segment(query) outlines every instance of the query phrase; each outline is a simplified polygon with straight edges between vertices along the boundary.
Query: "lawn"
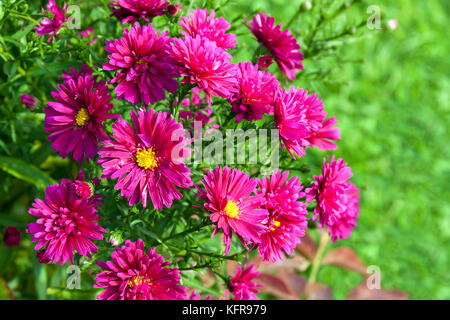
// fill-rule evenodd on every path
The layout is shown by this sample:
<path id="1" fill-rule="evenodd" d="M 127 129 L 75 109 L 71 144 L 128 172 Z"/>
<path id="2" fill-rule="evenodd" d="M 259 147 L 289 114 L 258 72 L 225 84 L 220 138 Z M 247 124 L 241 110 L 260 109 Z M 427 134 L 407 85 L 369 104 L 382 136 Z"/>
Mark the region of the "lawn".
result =
<path id="1" fill-rule="evenodd" d="M 449 22 L 449 3 L 445 1 L 406 1 L 376 1 L 382 14 L 399 22 L 398 28 L 392 31 L 369 31 L 368 37 L 343 49 L 343 56 L 347 60 L 365 58 L 365 63 L 345 63 L 340 66 L 338 78 L 343 82 L 338 84 L 299 81 L 299 85 L 319 92 L 330 114 L 337 114 L 343 137 L 335 154 L 345 159 L 353 169 L 354 181 L 361 189 L 361 212 L 358 226 L 349 239 L 341 241 L 339 245 L 350 245 L 366 264 L 379 266 L 382 273 L 382 287 L 407 291 L 412 299 L 450 299 L 450 278 L 448 274 L 450 245 L 450 191 L 448 185 L 450 170 L 448 141 L 450 75 L 449 60 L 445 58 L 450 48 L 446 30 Z M 350 289 L 361 281 L 361 277 L 331 266 L 320 269 L 319 279 L 334 286 L 336 298 L 345 298 Z M 279 21 L 287 21 L 293 9 L 280 1 L 253 1 L 254 10 L 259 7 L 274 12 Z M 316 67 L 314 61 L 306 60 L 305 69 Z M 321 152 L 316 152 L 318 158 L 322 156 Z"/>

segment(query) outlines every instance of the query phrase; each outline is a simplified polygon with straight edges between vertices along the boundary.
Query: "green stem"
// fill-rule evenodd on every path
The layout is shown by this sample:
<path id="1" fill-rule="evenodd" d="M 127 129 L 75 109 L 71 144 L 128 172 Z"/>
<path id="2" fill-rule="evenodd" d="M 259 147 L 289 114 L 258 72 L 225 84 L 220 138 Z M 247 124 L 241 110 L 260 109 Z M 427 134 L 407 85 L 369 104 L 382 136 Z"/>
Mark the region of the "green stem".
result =
<path id="1" fill-rule="evenodd" d="M 320 236 L 320 240 L 318 250 L 315 257 L 314 258 L 312 264 L 312 270 L 308 280 L 308 283 L 314 283 L 316 280 L 317 274 L 319 270 L 324 253 L 327 245 L 330 239 L 329 235 L 325 230 Z"/>

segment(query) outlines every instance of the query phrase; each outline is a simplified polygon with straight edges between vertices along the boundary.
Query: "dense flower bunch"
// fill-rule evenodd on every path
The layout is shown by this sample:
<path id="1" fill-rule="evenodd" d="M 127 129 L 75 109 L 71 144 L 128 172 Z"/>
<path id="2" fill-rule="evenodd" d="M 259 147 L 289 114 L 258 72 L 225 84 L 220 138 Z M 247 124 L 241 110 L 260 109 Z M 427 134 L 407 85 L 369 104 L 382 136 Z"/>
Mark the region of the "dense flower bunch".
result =
<path id="1" fill-rule="evenodd" d="M 328 231 L 333 241 L 348 237 L 355 226 L 359 213 L 359 190 L 350 180 L 352 171 L 342 159 L 324 159 L 321 176 L 314 176 L 314 182 L 295 176 L 296 158 L 305 156 L 308 147 L 334 151 L 340 134 L 335 116 L 329 118 L 322 100 L 315 94 L 294 86 L 286 89 L 268 68 L 274 59 L 286 79 L 293 80 L 303 67 L 300 46 L 290 31 L 274 24 L 274 17 L 259 13 L 245 23 L 260 44 L 251 61 L 235 61 L 239 46 L 230 23 L 211 9 L 195 8 L 178 17 L 182 5 L 160 0 L 114 0 L 109 2 L 110 14 L 118 19 L 107 18 L 123 30 L 116 39 L 101 35 L 94 25 L 76 33 L 78 37 L 89 38 L 89 46 L 98 46 L 102 61 L 80 63 L 82 69 L 72 68 L 62 74 L 62 81 L 51 94 L 54 98 L 45 107 L 45 131 L 54 150 L 63 158 L 69 157 L 83 167 L 74 179 L 46 186 L 44 198 L 35 200 L 28 212 L 38 218 L 26 228 L 35 246 L 37 260 L 42 263 L 73 263 L 76 255 L 92 258 L 93 253 L 99 267 L 94 288 L 100 289 L 96 299 L 144 300 L 151 299 L 201 299 L 200 294 L 184 285 L 187 275 L 181 271 L 208 267 L 224 280 L 223 299 L 259 300 L 260 287 L 257 267 L 246 260 L 230 278 L 215 270 L 218 261 L 235 260 L 252 251 L 266 263 L 272 263 L 289 258 L 306 233 L 309 219 Z M 190 163 L 192 142 L 201 142 L 201 135 L 191 138 L 192 129 L 199 125 L 206 130 L 238 128 L 278 129 L 282 159 L 292 171 L 278 169 L 264 175 L 260 167 L 242 166 L 231 167 L 220 162 L 208 168 L 204 163 Z M 38 35 L 51 34 L 50 42 L 66 20 L 66 5 L 61 9 L 54 0 L 50 0 L 46 8 L 54 15 L 53 19 L 45 17 L 37 29 Z M 213 237 L 222 233 L 223 252 L 202 251 L 209 237 Z M 2 237 L 7 246 L 20 245 L 20 231 L 10 226 Z M 38 99 L 24 93 L 20 99 L 28 109 L 38 109 Z M 154 26 L 168 26 L 170 30 L 156 30 Z M 99 44 L 105 37 L 107 41 L 102 49 Z M 152 19 L 165 19 L 166 25 Z M 315 205 L 311 218 L 307 212 Z M 204 237 L 198 242 L 196 231 Z M 76 172 L 74 161 L 71 172 Z"/>

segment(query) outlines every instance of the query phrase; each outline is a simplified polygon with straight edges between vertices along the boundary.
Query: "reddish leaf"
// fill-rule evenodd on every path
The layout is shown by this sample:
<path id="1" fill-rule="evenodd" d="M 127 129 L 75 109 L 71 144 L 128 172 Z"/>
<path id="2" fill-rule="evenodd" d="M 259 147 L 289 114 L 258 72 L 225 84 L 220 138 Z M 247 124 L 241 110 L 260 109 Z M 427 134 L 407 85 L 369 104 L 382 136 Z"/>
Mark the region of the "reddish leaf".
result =
<path id="1" fill-rule="evenodd" d="M 305 277 L 301 275 L 299 275 L 287 269 L 282 269 L 279 274 L 279 275 L 284 281 L 288 286 L 291 292 L 299 299 L 303 296 L 306 286 L 306 282 L 307 282 Z"/>
<path id="2" fill-rule="evenodd" d="M 408 294 L 404 292 L 397 290 L 372 289 L 368 289 L 365 283 L 363 283 L 353 289 L 349 294 L 347 298 L 349 300 L 404 300 L 408 299 Z"/>
<path id="3" fill-rule="evenodd" d="M 305 294 L 307 299 L 310 300 L 332 300 L 333 296 L 331 288 L 323 284 L 315 282 L 316 283 L 309 283 L 306 285 Z"/>
<path id="4" fill-rule="evenodd" d="M 363 275 L 367 275 L 367 269 L 366 265 L 362 263 L 355 252 L 351 248 L 347 247 L 341 247 L 332 250 L 327 253 L 322 260 L 321 264 L 324 265 L 329 264 L 338 266 L 343 268 L 357 272 Z"/>
<path id="5" fill-rule="evenodd" d="M 263 260 L 258 256 L 254 259 L 252 263 L 256 264 L 255 265 L 261 272 L 285 269 L 292 270 L 305 271 L 309 265 L 309 261 L 302 256 L 298 254 L 292 257 L 287 257 L 283 260 L 273 263 L 269 263 Z"/>
<path id="6" fill-rule="evenodd" d="M 227 263 L 227 274 L 231 276 L 233 276 L 236 272 L 240 264 L 235 261 L 231 260 L 228 260 Z"/>
<path id="7" fill-rule="evenodd" d="M 263 285 L 260 289 L 261 292 L 273 295 L 282 299 L 293 300 L 298 298 L 291 290 L 284 280 L 279 277 L 269 274 L 265 273 L 261 273 L 254 281 L 256 283 L 260 283 Z"/>
<path id="8" fill-rule="evenodd" d="M 302 238 L 301 239 L 301 243 L 296 246 L 296 250 L 297 250 L 309 259 L 313 260 L 316 254 L 317 250 L 317 245 L 313 238 L 311 237 L 309 233 L 305 233 L 307 234 Z"/>

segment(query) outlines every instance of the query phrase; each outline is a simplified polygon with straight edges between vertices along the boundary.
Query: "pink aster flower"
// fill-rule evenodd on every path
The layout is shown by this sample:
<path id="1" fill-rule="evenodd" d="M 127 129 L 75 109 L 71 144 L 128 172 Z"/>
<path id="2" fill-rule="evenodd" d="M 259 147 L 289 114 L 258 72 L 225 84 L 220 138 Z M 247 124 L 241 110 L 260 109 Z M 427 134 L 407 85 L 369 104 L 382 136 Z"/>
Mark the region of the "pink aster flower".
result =
<path id="1" fill-rule="evenodd" d="M 171 16 L 175 16 L 177 13 L 181 11 L 182 4 L 171 4 L 166 7 L 166 13 Z"/>
<path id="2" fill-rule="evenodd" d="M 5 231 L 3 235 L 3 242 L 5 246 L 10 247 L 19 246 L 21 241 L 21 239 L 20 230 L 13 226 L 8 226 Z"/>
<path id="3" fill-rule="evenodd" d="M 311 201 L 315 200 L 317 204 L 314 210 L 313 222 L 319 218 L 319 227 L 328 227 L 328 231 L 332 238 L 333 242 L 339 239 L 348 238 L 356 225 L 356 221 L 359 215 L 359 189 L 352 183 L 348 181 L 352 176 L 351 169 L 340 157 L 336 162 L 334 155 L 328 164 L 325 158 L 323 162 L 322 174 L 318 176 L 314 176 L 315 181 L 311 187 L 306 190 L 307 196 L 307 201 Z"/>
<path id="4" fill-rule="evenodd" d="M 189 11 L 189 18 L 181 15 L 181 21 L 178 22 L 180 26 L 184 29 L 180 31 L 182 35 L 194 38 L 198 35 L 205 38 L 209 39 L 210 41 L 214 41 L 219 48 L 226 49 L 235 48 L 236 42 L 236 36 L 233 34 L 225 32 L 230 28 L 230 23 L 222 17 L 215 18 L 215 11 L 211 10 L 208 16 L 208 10 L 197 7 L 194 11 Z"/>
<path id="5" fill-rule="evenodd" d="M 305 153 L 305 147 L 313 146 L 317 146 L 321 149 L 334 149 L 337 145 L 327 140 L 336 140 L 340 139 L 340 133 L 338 128 L 332 128 L 338 122 L 333 118 L 325 120 L 327 114 L 324 110 L 323 102 L 314 94 L 308 96 L 308 92 L 302 88 L 296 89 L 293 85 L 288 92 L 283 88 L 278 89 L 275 95 L 274 102 L 274 119 L 279 132 L 281 142 L 286 148 L 293 158 L 296 156 L 302 157 Z"/>
<path id="6" fill-rule="evenodd" d="M 167 261 L 152 248 L 145 253 L 144 243 L 140 238 L 135 242 L 126 239 L 125 245 L 120 248 L 117 246 L 111 256 L 112 260 L 105 263 L 101 261 L 96 262 L 104 271 L 98 274 L 93 288 L 106 288 L 103 292 L 97 296 L 97 300 L 178 300 L 187 299 L 186 287 L 180 285 L 181 273 L 177 268 L 168 268 L 171 262 Z"/>
<path id="7" fill-rule="evenodd" d="M 290 80 L 295 80 L 295 74 L 299 69 L 303 70 L 302 62 L 303 58 L 298 42 L 288 30 L 281 31 L 282 24 L 275 26 L 273 17 L 270 17 L 263 13 L 256 13 L 253 18 L 252 21 L 248 20 L 246 25 L 257 39 L 259 43 L 265 46 L 269 51 L 277 63 L 282 73 Z"/>
<path id="8" fill-rule="evenodd" d="M 20 98 L 21 99 L 23 104 L 29 109 L 34 109 L 38 101 L 39 100 L 34 97 L 29 95 L 30 94 L 25 93 L 21 95 Z"/>
<path id="9" fill-rule="evenodd" d="M 130 113 L 134 128 L 121 117 L 112 125 L 113 135 L 113 140 L 104 141 L 99 152 L 100 158 L 98 162 L 103 166 L 103 173 L 102 178 L 119 178 L 115 188 L 121 190 L 122 196 L 128 198 L 130 206 L 141 201 L 145 209 L 149 196 L 156 209 L 161 209 L 165 206 L 170 208 L 174 199 L 179 199 L 183 196 L 176 188 L 188 188 L 193 185 L 190 175 L 190 169 L 182 162 L 180 158 L 188 157 L 191 151 L 185 146 L 191 142 L 183 136 L 184 131 L 182 125 L 178 123 L 166 112 L 156 112 L 152 109 L 141 108 L 138 112 L 132 111 Z"/>
<path id="10" fill-rule="evenodd" d="M 234 299 L 233 297 L 232 300 L 259 300 L 259 298 L 255 295 L 260 291 L 255 288 L 262 286 L 262 284 L 257 284 L 251 281 L 255 278 L 259 276 L 260 272 L 256 270 L 256 268 L 253 264 L 247 267 L 238 267 L 236 274 L 232 278 L 229 286 L 230 288 L 230 293 L 234 295 Z"/>
<path id="11" fill-rule="evenodd" d="M 257 62 L 259 67 L 263 69 L 267 69 L 272 63 L 273 62 L 273 58 L 270 56 L 263 56 L 259 57 Z"/>
<path id="12" fill-rule="evenodd" d="M 211 212 L 210 217 L 212 222 L 217 223 L 216 228 L 211 237 L 216 235 L 220 228 L 223 230 L 223 242 L 226 246 L 225 255 L 229 252 L 232 240 L 233 231 L 246 248 L 249 243 L 258 244 L 260 241 L 261 234 L 265 233 L 267 227 L 265 226 L 268 214 L 267 210 L 261 208 L 265 201 L 263 196 L 259 195 L 251 195 L 254 191 L 257 183 L 256 179 L 250 179 L 249 175 L 236 169 L 231 170 L 227 165 L 223 169 L 219 166 L 211 172 L 209 171 L 204 176 L 202 182 L 204 189 L 196 186 L 199 192 L 195 193 L 205 202 L 203 207 Z"/>
<path id="13" fill-rule="evenodd" d="M 112 12 L 111 16 L 116 16 L 119 21 L 123 24 L 127 22 L 133 23 L 141 19 L 143 19 L 148 22 L 150 18 L 163 15 L 167 6 L 169 5 L 169 2 L 162 0 L 113 0 L 109 5 L 111 8 Z"/>
<path id="14" fill-rule="evenodd" d="M 107 40 L 105 50 L 110 53 L 109 57 L 109 62 L 103 65 L 103 69 L 108 70 L 118 70 L 116 77 L 111 80 L 111 83 L 119 82 L 114 91 L 117 95 L 119 99 L 125 99 L 136 105 L 142 101 L 145 105 L 152 104 L 157 101 L 165 99 L 165 90 L 174 93 L 178 86 L 178 82 L 173 79 L 179 76 L 175 62 L 168 52 L 171 40 L 168 36 L 168 31 L 160 32 L 155 30 L 151 24 L 142 27 L 137 23 L 129 29 L 124 28 L 123 37 L 112 42 Z"/>
<path id="15" fill-rule="evenodd" d="M 55 0 L 49 0 L 47 5 L 47 9 L 43 13 L 51 12 L 53 15 L 53 19 L 45 18 L 41 21 L 39 26 L 33 29 L 37 32 L 39 36 L 51 34 L 48 40 L 49 44 L 53 38 L 56 38 L 57 33 L 61 28 L 63 24 L 67 19 L 65 16 L 68 6 L 64 3 L 62 10 L 60 6 L 55 3 Z"/>
<path id="16" fill-rule="evenodd" d="M 108 112 L 115 106 L 110 103 L 111 98 L 105 80 L 97 81 L 97 76 L 92 76 L 92 70 L 83 64 L 81 74 L 72 68 L 70 74 L 64 72 L 63 77 L 63 84 L 56 85 L 58 90 L 50 92 L 57 102 L 49 102 L 45 110 L 45 131 L 50 134 L 47 140 L 52 141 L 52 147 L 62 158 L 66 158 L 71 151 L 72 153 L 72 158 L 76 160 L 81 164 L 85 158 L 87 162 L 97 154 L 98 150 L 98 141 L 107 138 L 104 128 L 103 122 L 109 119 L 117 117 L 119 115 Z"/>
<path id="17" fill-rule="evenodd" d="M 80 170 L 74 182 L 70 182 L 68 179 L 64 181 L 70 183 L 76 195 L 83 200 L 87 200 L 92 203 L 93 203 L 98 209 L 103 201 L 101 194 L 95 192 L 95 187 L 98 183 L 98 179 L 97 177 L 92 180 L 91 181 L 89 175 L 85 176 L 84 170 Z"/>
<path id="18" fill-rule="evenodd" d="M 187 36 L 183 39 L 174 39 L 171 53 L 181 70 L 181 75 L 184 76 L 182 82 L 187 83 L 196 84 L 200 89 L 204 91 L 207 97 L 207 102 L 211 105 L 211 96 L 228 98 L 234 93 L 238 91 L 236 84 L 236 68 L 234 64 L 230 63 L 232 56 L 221 48 L 217 47 L 216 43 L 198 35 L 194 38 Z"/>
<path id="19" fill-rule="evenodd" d="M 273 113 L 274 94 L 279 84 L 279 83 L 275 76 L 267 72 L 258 70 L 258 66 L 254 65 L 249 61 L 245 63 L 239 62 L 237 76 L 239 87 L 239 91 L 232 96 L 229 100 L 232 106 L 231 111 L 237 113 L 236 120 L 238 123 L 243 118 L 249 121 L 260 120 L 264 113 L 269 114 Z"/>
<path id="20" fill-rule="evenodd" d="M 284 259 L 284 253 L 291 255 L 297 243 L 300 243 L 300 238 L 304 236 L 307 225 L 307 220 L 306 216 L 308 212 L 304 203 L 297 200 L 305 196 L 300 180 L 295 176 L 288 180 L 289 171 L 282 173 L 278 170 L 269 177 L 266 176 L 258 182 L 259 189 L 255 193 L 265 195 L 266 201 L 264 207 L 269 211 L 268 228 L 267 232 L 262 235 L 259 247 L 259 254 L 265 261 L 274 262 Z"/>
<path id="21" fill-rule="evenodd" d="M 45 252 L 40 259 L 49 261 L 53 260 L 55 264 L 59 261 L 62 266 L 69 259 L 73 265 L 74 250 L 81 255 L 86 255 L 91 258 L 91 253 L 97 253 L 97 247 L 92 240 L 102 240 L 105 230 L 96 223 L 99 221 L 94 203 L 80 198 L 75 193 L 69 180 L 63 179 L 62 184 L 55 184 L 47 187 L 45 194 L 45 201 L 36 198 L 32 206 L 34 206 L 27 211 L 31 214 L 38 217 L 38 220 L 28 225 L 27 233 L 33 234 L 32 242 L 38 241 L 34 250 L 39 250 L 45 246 Z"/>

